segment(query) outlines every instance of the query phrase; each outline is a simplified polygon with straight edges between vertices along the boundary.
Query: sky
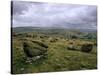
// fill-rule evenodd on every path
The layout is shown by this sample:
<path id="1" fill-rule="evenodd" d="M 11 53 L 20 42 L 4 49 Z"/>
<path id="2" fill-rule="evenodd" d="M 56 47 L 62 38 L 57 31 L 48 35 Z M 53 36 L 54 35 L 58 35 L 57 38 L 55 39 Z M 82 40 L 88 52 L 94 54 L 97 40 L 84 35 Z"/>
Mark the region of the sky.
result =
<path id="1" fill-rule="evenodd" d="M 50 3 L 38 2 L 18 1 L 13 1 L 12 6 L 11 4 L 12 10 L 13 13 L 11 14 L 12 18 L 12 26 L 15 27 L 34 26 L 32 27 L 57 27 L 67 28 L 86 29 L 97 29 L 97 6 L 93 5 L 83 5 L 75 4 L 55 3 Z"/>

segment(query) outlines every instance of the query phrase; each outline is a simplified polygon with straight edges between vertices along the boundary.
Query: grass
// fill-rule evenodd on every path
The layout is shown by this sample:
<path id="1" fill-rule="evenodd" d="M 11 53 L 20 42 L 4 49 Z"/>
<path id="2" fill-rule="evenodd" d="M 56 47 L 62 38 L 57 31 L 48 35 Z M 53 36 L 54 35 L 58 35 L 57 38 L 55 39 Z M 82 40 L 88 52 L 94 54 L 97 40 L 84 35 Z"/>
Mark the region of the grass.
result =
<path id="1" fill-rule="evenodd" d="M 81 52 L 80 49 L 78 50 L 68 50 L 68 48 L 67 47 L 71 45 L 79 46 L 80 47 L 82 44 L 90 42 L 93 43 L 92 41 L 88 41 L 83 39 L 68 39 L 62 38 L 61 40 L 59 36 L 58 38 L 57 36 L 58 40 L 54 42 L 50 42 L 49 38 L 53 38 L 52 36 L 47 38 L 40 38 L 39 36 L 43 34 L 38 34 L 37 37 L 33 38 L 34 37 L 23 37 L 19 36 L 13 37 L 12 46 L 13 55 L 12 53 L 13 58 L 12 61 L 13 61 L 12 68 L 13 66 L 12 70 L 14 74 L 25 73 L 32 73 L 47 72 L 64 71 L 82 70 L 92 69 L 96 69 L 97 67 L 97 46 L 93 46 L 93 48 L 92 52 L 89 53 Z M 46 59 L 41 59 L 35 62 L 32 62 L 32 64 L 29 64 L 25 63 L 25 54 L 23 50 L 23 44 L 22 46 L 23 40 L 24 39 L 26 39 L 30 41 L 37 40 L 42 42 L 42 41 L 46 44 L 48 45 L 47 51 L 47 55 Z"/>

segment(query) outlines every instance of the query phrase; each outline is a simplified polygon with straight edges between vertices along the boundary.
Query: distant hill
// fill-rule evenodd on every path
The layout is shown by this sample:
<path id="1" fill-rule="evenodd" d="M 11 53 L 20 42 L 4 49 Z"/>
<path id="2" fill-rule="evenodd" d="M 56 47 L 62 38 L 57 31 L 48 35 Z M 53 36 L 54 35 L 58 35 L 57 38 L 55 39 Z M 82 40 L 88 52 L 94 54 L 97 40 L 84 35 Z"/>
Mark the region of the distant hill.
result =
<path id="1" fill-rule="evenodd" d="M 55 28 L 49 27 L 16 27 L 12 29 L 13 32 L 18 33 L 33 33 L 33 32 L 37 34 L 44 34 L 50 36 L 58 37 L 58 36 L 66 38 L 71 38 L 69 39 L 74 38 L 84 38 L 88 39 L 86 38 L 90 39 L 93 38 L 91 39 L 96 39 L 97 37 L 97 31 L 92 29 L 71 29 L 61 28 L 53 27 Z"/>
<path id="2" fill-rule="evenodd" d="M 13 30 L 13 32 L 36 32 L 34 31 L 39 32 L 51 31 L 49 32 L 54 31 L 54 32 L 57 31 L 74 31 L 87 32 L 96 32 L 98 30 L 92 29 L 70 29 L 64 28 L 50 27 L 16 27 L 12 28 Z"/>

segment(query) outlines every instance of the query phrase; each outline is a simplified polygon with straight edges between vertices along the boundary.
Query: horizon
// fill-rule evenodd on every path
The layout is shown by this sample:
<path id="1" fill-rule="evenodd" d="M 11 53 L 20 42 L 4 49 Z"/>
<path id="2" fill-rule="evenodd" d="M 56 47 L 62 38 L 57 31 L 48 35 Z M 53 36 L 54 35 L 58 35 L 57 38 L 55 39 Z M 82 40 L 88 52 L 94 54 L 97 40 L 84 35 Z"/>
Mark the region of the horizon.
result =
<path id="1" fill-rule="evenodd" d="M 70 28 L 58 27 L 42 27 L 30 26 L 21 26 L 19 27 L 11 27 L 14 28 L 42 28 L 55 29 L 62 29 L 75 30 L 81 30 L 80 28 Z M 91 29 L 87 28 L 89 29 L 83 29 L 82 27 L 82 30 L 92 30 L 96 30 L 97 32 L 97 29 L 93 29 L 89 28 Z"/>

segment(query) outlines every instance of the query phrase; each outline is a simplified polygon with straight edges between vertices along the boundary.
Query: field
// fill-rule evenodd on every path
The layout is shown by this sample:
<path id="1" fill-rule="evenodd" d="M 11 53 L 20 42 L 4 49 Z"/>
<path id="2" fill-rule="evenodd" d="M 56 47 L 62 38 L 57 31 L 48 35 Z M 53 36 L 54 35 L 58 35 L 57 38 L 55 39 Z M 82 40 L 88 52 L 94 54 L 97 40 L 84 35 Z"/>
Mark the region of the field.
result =
<path id="1" fill-rule="evenodd" d="M 66 71 L 81 70 L 86 70 L 97 69 L 97 34 L 96 30 L 92 30 L 86 29 L 88 30 L 82 29 L 72 29 L 54 28 L 48 28 L 30 27 L 19 27 L 15 28 L 12 28 L 12 64 L 12 72 L 13 74 L 26 73 L 31 73 L 48 72 Z M 23 43 L 25 42 L 30 46 L 33 51 L 33 57 L 28 57 L 24 50 L 26 47 L 23 46 Z M 90 44 L 92 48 L 90 51 L 84 51 L 87 50 L 89 48 L 84 46 L 88 44 Z M 83 49 L 83 47 L 85 48 L 85 50 L 81 50 Z M 43 47 L 48 46 L 45 48 Z M 41 51 L 39 51 L 40 48 Z M 44 52 L 42 52 L 43 49 Z M 35 48 L 36 47 L 38 48 Z M 40 52 L 42 53 L 39 53 Z"/>

